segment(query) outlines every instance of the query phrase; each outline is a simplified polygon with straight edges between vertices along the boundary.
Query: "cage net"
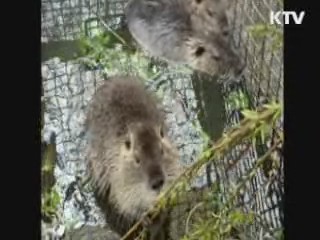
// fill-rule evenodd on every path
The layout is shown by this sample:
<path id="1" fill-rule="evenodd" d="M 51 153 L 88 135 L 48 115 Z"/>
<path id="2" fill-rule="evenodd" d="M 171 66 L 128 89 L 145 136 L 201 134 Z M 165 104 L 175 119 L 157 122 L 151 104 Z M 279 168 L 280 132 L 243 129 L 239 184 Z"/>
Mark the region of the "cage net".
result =
<path id="1" fill-rule="evenodd" d="M 42 0 L 42 31 L 41 40 L 42 44 L 43 126 L 42 132 L 44 147 L 55 146 L 54 171 L 51 177 L 43 177 L 42 187 L 49 185 L 54 189 L 56 202 L 55 216 L 50 221 L 42 218 L 42 239 L 68 239 L 68 232 L 85 227 L 104 225 L 105 221 L 95 202 L 92 192 L 83 182 L 86 171 L 85 157 L 83 151 L 86 145 L 86 140 L 83 125 L 86 107 L 95 91 L 106 77 L 121 73 L 141 76 L 146 79 L 146 86 L 160 96 L 165 107 L 170 136 L 179 149 L 182 163 L 189 166 L 197 161 L 204 150 L 244 119 L 242 111 L 246 109 L 257 110 L 273 100 L 282 101 L 283 91 L 282 29 L 278 26 L 268 24 L 270 11 L 282 10 L 282 2 L 277 0 L 235 0 L 229 14 L 233 32 L 233 42 L 237 48 L 243 50 L 243 57 L 246 61 L 246 70 L 240 81 L 226 84 L 220 82 L 214 77 L 180 66 L 172 66 L 159 60 L 149 57 L 137 49 L 125 26 L 123 10 L 127 1 L 105 0 Z M 269 138 L 260 137 L 239 141 L 228 149 L 226 153 L 207 162 L 192 179 L 191 190 L 176 193 L 175 207 L 170 206 L 171 222 L 168 231 L 171 239 L 178 239 L 185 235 L 193 239 L 276 239 L 278 233 L 283 227 L 283 162 L 279 140 L 282 129 L 281 119 Z M 89 232 L 69 239 L 112 239 L 110 232 L 106 231 L 98 237 L 93 237 L 98 230 L 93 227 Z M 215 235 L 210 231 L 199 231 L 209 224 L 219 235 Z"/>

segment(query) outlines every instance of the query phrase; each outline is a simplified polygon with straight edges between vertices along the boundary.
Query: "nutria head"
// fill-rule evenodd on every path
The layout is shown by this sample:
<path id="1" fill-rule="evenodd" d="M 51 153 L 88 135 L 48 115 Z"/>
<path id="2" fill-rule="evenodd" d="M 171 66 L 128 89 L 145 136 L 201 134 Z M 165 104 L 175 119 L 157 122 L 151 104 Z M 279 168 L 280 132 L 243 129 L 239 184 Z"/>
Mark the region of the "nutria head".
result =
<path id="1" fill-rule="evenodd" d="M 237 76 L 241 74 L 244 68 L 244 63 L 238 52 L 236 52 L 230 44 L 230 43 L 220 36 L 213 34 L 209 36 L 204 36 L 202 33 L 199 37 L 196 32 L 193 32 L 186 42 L 187 50 L 189 65 L 195 69 L 205 72 L 211 75 L 219 75 L 221 76 L 226 75 Z"/>
<path id="2" fill-rule="evenodd" d="M 142 122 L 131 123 L 128 127 L 128 132 L 123 136 L 119 142 L 119 146 L 114 146 L 119 148 L 119 154 L 114 163 L 115 167 L 109 174 L 110 192 L 110 200 L 118 209 L 121 214 L 128 215 L 135 218 L 140 216 L 143 212 L 149 209 L 155 203 L 160 192 L 166 188 L 181 172 L 178 152 L 168 138 L 166 130 L 164 125 L 146 121 Z"/>

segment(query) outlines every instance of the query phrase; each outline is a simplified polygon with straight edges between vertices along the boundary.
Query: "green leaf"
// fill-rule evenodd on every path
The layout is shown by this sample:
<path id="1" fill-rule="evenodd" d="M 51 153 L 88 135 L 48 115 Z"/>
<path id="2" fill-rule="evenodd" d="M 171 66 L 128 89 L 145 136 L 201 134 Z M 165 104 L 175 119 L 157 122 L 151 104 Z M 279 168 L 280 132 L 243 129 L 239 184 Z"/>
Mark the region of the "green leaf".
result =
<path id="1" fill-rule="evenodd" d="M 230 214 L 230 218 L 231 222 L 236 224 L 240 223 L 244 221 L 244 217 L 243 213 L 237 210 L 235 211 Z"/>
<path id="2" fill-rule="evenodd" d="M 59 205 L 61 200 L 60 196 L 56 190 L 53 190 L 51 194 L 52 202 L 52 206 L 55 208 Z"/>
<path id="3" fill-rule="evenodd" d="M 243 114 L 245 118 L 249 119 L 254 120 L 258 119 L 258 115 L 259 116 L 257 112 L 249 110 L 243 110 L 242 113 Z"/>

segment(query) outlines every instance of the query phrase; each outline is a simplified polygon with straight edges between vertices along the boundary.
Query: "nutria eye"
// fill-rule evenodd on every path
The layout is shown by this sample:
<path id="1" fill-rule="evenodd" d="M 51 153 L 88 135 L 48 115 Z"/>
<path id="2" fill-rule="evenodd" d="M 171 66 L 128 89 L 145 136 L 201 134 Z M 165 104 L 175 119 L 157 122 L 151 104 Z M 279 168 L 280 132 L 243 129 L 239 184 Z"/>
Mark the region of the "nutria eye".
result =
<path id="1" fill-rule="evenodd" d="M 128 139 L 126 142 L 125 140 L 125 145 L 128 151 L 129 149 L 130 151 L 131 145 L 131 143 Z"/>
<path id="2" fill-rule="evenodd" d="M 226 37 L 229 35 L 229 31 L 227 30 L 223 30 L 222 34 L 225 38 Z"/>
<path id="3" fill-rule="evenodd" d="M 140 164 L 140 159 L 139 158 L 135 158 L 136 163 L 139 164 Z"/>
<path id="4" fill-rule="evenodd" d="M 207 14 L 211 17 L 213 17 L 214 14 L 213 14 L 211 10 L 207 10 Z"/>
<path id="5" fill-rule="evenodd" d="M 205 51 L 205 48 L 203 47 L 198 47 L 195 52 L 195 54 L 198 58 L 199 56 L 200 58 L 201 54 L 202 56 Z"/>

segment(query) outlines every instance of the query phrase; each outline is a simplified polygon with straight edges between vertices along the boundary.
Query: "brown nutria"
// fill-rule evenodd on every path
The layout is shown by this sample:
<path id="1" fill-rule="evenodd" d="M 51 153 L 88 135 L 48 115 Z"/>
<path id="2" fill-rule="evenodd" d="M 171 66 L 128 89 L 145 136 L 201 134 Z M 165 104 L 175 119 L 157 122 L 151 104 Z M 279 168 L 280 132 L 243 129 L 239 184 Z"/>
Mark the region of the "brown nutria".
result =
<path id="1" fill-rule="evenodd" d="M 231 44 L 229 26 L 226 14 L 226 8 L 230 5 L 221 0 L 150 0 L 130 0 L 125 9 L 125 14 L 129 30 L 137 43 L 151 55 L 172 63 L 179 63 L 188 65 L 194 69 L 214 75 L 222 75 L 229 74 L 235 76 L 240 75 L 244 68 L 244 63 Z"/>
<path id="2" fill-rule="evenodd" d="M 191 19 L 195 27 L 201 28 L 206 33 L 210 34 L 214 33 L 219 35 L 226 40 L 231 37 L 230 33 L 230 26 L 227 14 L 231 9 L 231 3 L 234 1 L 226 0 L 185 0 L 190 13 Z"/>
<path id="3" fill-rule="evenodd" d="M 87 152 L 90 174 L 92 178 L 98 206 L 101 208 L 110 227 L 121 235 L 125 234 L 129 229 L 155 202 L 161 191 L 167 188 L 172 181 L 180 174 L 182 167 L 179 162 L 179 156 L 178 151 L 168 136 L 164 113 L 159 107 L 159 102 L 155 95 L 145 89 L 143 82 L 138 77 L 120 76 L 114 76 L 105 81 L 103 85 L 98 88 L 88 108 L 86 123 L 88 134 L 88 147 Z"/>

